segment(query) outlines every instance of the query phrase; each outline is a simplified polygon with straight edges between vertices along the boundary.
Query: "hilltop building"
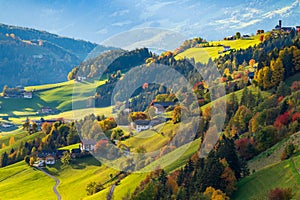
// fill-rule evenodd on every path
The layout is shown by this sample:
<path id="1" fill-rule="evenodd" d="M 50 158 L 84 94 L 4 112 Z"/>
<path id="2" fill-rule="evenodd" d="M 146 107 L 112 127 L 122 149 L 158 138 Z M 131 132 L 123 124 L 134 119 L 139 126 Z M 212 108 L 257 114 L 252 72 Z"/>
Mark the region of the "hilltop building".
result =
<path id="1" fill-rule="evenodd" d="M 278 26 L 277 24 L 273 30 L 274 31 L 279 31 L 287 33 L 291 33 L 291 32 L 296 30 L 295 27 L 286 27 L 282 26 L 282 20 L 279 20 Z"/>

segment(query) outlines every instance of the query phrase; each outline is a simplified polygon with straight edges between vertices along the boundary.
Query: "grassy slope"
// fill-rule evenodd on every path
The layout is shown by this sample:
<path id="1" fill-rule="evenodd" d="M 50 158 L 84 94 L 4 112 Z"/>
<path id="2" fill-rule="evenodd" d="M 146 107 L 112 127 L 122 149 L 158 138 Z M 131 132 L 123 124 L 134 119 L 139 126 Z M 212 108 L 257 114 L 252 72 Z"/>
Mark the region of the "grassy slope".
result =
<path id="1" fill-rule="evenodd" d="M 230 95 L 231 94 L 227 95 L 226 95 L 211 102 L 201 107 L 203 109 L 207 107 L 212 105 L 221 100 L 224 100 L 225 97 L 227 101 L 228 99 L 229 101 Z M 248 90 L 251 90 L 253 94 L 257 94 L 259 90 L 257 87 L 250 85 L 249 87 L 248 85 Z M 234 92 L 238 99 L 240 102 L 240 100 L 242 96 L 243 90 L 239 90 Z M 270 96 L 270 91 L 261 91 L 261 95 L 264 97 L 266 97 Z"/>
<path id="2" fill-rule="evenodd" d="M 95 88 L 99 85 L 104 83 L 104 81 L 99 81 L 78 83 L 73 81 L 62 82 L 62 83 L 37 86 L 31 86 L 24 89 L 29 91 L 33 90 L 35 91 L 32 99 L 10 99 L 0 98 L 0 104 L 2 107 L 0 110 L 0 115 L 18 116 L 27 115 L 33 115 L 40 109 L 44 106 L 48 106 L 63 111 L 72 110 L 72 100 L 76 101 L 80 101 L 95 93 Z"/>
<path id="3" fill-rule="evenodd" d="M 15 137 L 15 143 L 12 145 L 4 147 L 6 148 L 0 149 L 0 155 L 2 155 L 6 150 L 7 154 L 11 149 L 12 148 L 17 149 L 20 145 L 22 142 L 23 144 L 27 141 L 31 140 L 31 141 L 35 139 L 36 138 L 41 138 L 45 136 L 45 134 L 41 132 L 38 132 L 31 135 L 28 135 L 27 133 L 21 132 L 23 133 L 20 133 L 25 135 L 22 137 Z M 7 138 L 5 139 L 1 142 L 0 141 L 1 146 L 3 141 L 6 145 L 8 145 L 6 139 L 7 141 Z"/>
<path id="4" fill-rule="evenodd" d="M 14 137 L 15 141 L 19 140 L 20 139 L 21 139 L 27 135 L 28 135 L 28 133 L 20 128 L 20 129 L 15 130 L 10 132 L 1 132 L 0 135 L 0 146 L 1 144 L 0 149 L 2 145 L 3 142 L 6 146 L 8 146 L 10 138 L 13 137 Z"/>
<path id="5" fill-rule="evenodd" d="M 163 125 L 159 125 L 155 127 L 154 128 L 158 131 L 148 130 L 144 131 L 135 136 L 128 139 L 123 142 L 126 145 L 131 148 L 136 148 L 142 146 L 146 149 L 147 152 L 150 152 L 158 150 L 167 144 L 170 138 L 173 134 L 173 132 L 179 126 L 178 124 L 174 125 L 169 122 Z M 159 133 L 164 133 L 164 136 Z"/>
<path id="6" fill-rule="evenodd" d="M 267 199 L 266 197 L 267 193 L 270 189 L 274 189 L 276 187 L 281 187 L 285 188 L 290 187 L 292 188 L 296 198 L 300 198 L 300 176 L 298 172 L 300 168 L 300 156 L 287 160 L 274 165 L 272 165 L 257 172 L 241 180 L 238 185 L 239 190 L 233 195 L 233 199 L 245 199 L 243 200 L 252 199 Z"/>
<path id="7" fill-rule="evenodd" d="M 298 132 L 283 140 L 278 143 L 265 151 L 258 155 L 248 162 L 249 167 L 251 171 L 253 170 L 257 171 L 263 168 L 276 163 L 280 162 L 280 156 L 285 147 L 288 143 L 292 143 L 296 145 L 298 145 L 300 142 L 300 132 Z"/>
<path id="8" fill-rule="evenodd" d="M 187 144 L 165 155 L 144 168 L 145 171 L 154 167 L 168 165 L 164 168 L 168 172 L 170 172 L 183 166 L 186 162 L 197 150 L 200 144 L 200 140 L 199 139 L 189 144 Z M 128 192 L 132 193 L 140 183 L 146 177 L 148 173 L 144 172 L 146 173 L 134 173 L 129 175 L 123 179 L 121 180 L 120 185 L 116 186 L 114 193 L 114 198 L 117 199 L 122 199 Z M 101 199 L 105 199 L 107 194 L 109 190 L 109 187 L 104 190 L 99 192 L 92 196 L 85 198 L 86 199 L 92 200 Z M 178 155 L 182 155 L 168 166 L 169 161 L 171 160 L 178 157 Z"/>
<path id="9" fill-rule="evenodd" d="M 26 163 L 23 161 L 0 169 L 0 198 L 4 200 L 7 199 L 12 200 L 35 199 L 42 199 L 53 200 L 57 198 L 53 191 L 51 186 L 54 186 L 55 181 L 38 170 L 34 168 L 28 167 Z"/>
<path id="10" fill-rule="evenodd" d="M 50 167 L 48 166 L 46 169 L 48 172 L 56 176 L 61 182 L 59 186 L 58 185 L 58 190 L 61 194 L 63 199 L 67 200 L 68 199 L 72 200 L 75 199 L 80 199 L 87 196 L 86 191 L 86 185 L 92 181 L 104 183 L 110 179 L 110 174 L 116 175 L 117 171 L 113 169 L 107 167 L 103 165 L 97 160 L 93 157 L 87 157 L 85 158 L 78 159 L 74 161 L 68 166 L 63 167 L 59 161 L 54 166 Z M 105 187 L 110 186 L 108 183 Z"/>
<path id="11" fill-rule="evenodd" d="M 55 115 L 52 115 L 42 116 L 46 119 L 50 119 L 63 118 L 73 120 L 77 119 L 81 119 L 85 116 L 91 114 L 100 115 L 104 114 L 106 116 L 112 116 L 112 107 L 105 107 L 103 108 L 91 108 L 75 110 L 68 111 L 60 113 Z M 22 116 L 24 117 L 13 117 L 9 119 L 14 123 L 18 125 L 22 125 L 26 119 L 26 117 Z M 32 116 L 34 117 L 29 117 L 31 121 L 32 120 L 37 120 L 41 118 L 41 116 Z"/>
<path id="12" fill-rule="evenodd" d="M 184 58 L 194 58 L 196 62 L 207 62 L 209 58 L 215 59 L 215 58 L 219 57 L 219 51 L 223 51 L 223 46 L 219 47 L 215 46 L 217 47 L 194 48 L 190 48 L 181 53 L 176 56 L 177 59 Z M 245 49 L 249 47 L 249 46 L 253 46 L 260 43 L 259 38 L 259 36 L 254 36 L 253 39 L 244 39 L 228 41 L 223 41 L 225 40 L 220 41 L 210 42 L 210 44 L 218 45 L 219 44 L 229 46 L 233 49 Z"/>

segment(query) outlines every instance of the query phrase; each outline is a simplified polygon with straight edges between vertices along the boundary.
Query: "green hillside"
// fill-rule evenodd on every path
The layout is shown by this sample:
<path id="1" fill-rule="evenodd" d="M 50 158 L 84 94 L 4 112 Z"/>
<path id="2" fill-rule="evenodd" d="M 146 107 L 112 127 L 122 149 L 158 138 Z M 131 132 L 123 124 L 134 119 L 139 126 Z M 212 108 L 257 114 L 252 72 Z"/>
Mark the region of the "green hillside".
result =
<path id="1" fill-rule="evenodd" d="M 5 85 L 13 87 L 19 85 L 32 85 L 61 82 L 67 80 L 67 76 L 70 70 L 75 66 L 79 64 L 94 50 L 94 56 L 99 54 L 104 51 L 112 49 L 112 48 L 99 45 L 89 42 L 60 36 L 43 31 L 28 28 L 6 25 L 0 23 L 0 60 L 2 61 L 0 64 L 0 89 Z"/>
<path id="2" fill-rule="evenodd" d="M 234 194 L 233 199 L 238 199 L 236 200 L 243 199 L 247 200 L 250 199 L 267 199 L 267 195 L 269 190 L 278 187 L 288 188 L 288 187 L 292 188 L 292 189 L 295 194 L 295 199 L 298 199 L 300 196 L 300 177 L 299 173 L 300 165 L 300 156 L 298 156 L 268 167 L 261 170 L 243 179 L 238 183 L 237 187 L 240 189 Z"/>
<path id="3" fill-rule="evenodd" d="M 5 152 L 9 152 L 12 148 L 17 149 L 22 143 L 24 146 L 25 142 L 32 141 L 37 138 L 42 138 L 46 135 L 44 133 L 40 132 L 35 133 L 30 135 L 26 132 L 22 130 L 18 135 L 13 134 L 11 135 L 4 136 L 0 138 L 0 143 L 2 146 L 3 142 L 6 146 L 5 148 L 1 148 L 0 151 L 0 155 L 1 155 Z M 15 139 L 15 142 L 11 145 L 9 145 L 9 139 L 12 135 Z"/>
<path id="4" fill-rule="evenodd" d="M 94 181 L 98 183 L 99 181 L 103 184 L 110 180 L 110 174 L 116 175 L 118 172 L 111 168 L 101 165 L 101 163 L 93 157 L 87 157 L 85 158 L 80 158 L 73 161 L 71 163 L 69 166 L 62 166 L 60 162 L 58 162 L 53 166 L 48 166 L 46 169 L 49 173 L 56 176 L 61 182 L 58 187 L 58 190 L 62 196 L 63 199 L 69 199 L 71 200 L 76 199 L 80 199 L 87 196 L 86 187 L 90 182 Z M 111 183 L 108 182 L 104 187 L 109 187 Z"/>
<path id="5" fill-rule="evenodd" d="M 0 198 L 4 200 L 8 199 L 13 200 L 36 199 L 41 199 L 54 200 L 57 198 L 52 189 L 55 183 L 55 181 L 40 171 L 34 168 L 29 167 L 24 161 L 11 165 L 1 169 L 0 176 L 0 190 L 1 196 Z"/>
<path id="6" fill-rule="evenodd" d="M 96 88 L 100 85 L 104 83 L 104 81 L 96 81 L 90 82 L 76 83 L 73 81 L 69 81 L 56 84 L 50 84 L 35 86 L 30 86 L 25 88 L 24 90 L 33 91 L 33 99 L 17 98 L 0 98 L 0 103 L 1 107 L 0 111 L 0 115 L 4 115 L 20 117 L 26 115 L 35 115 L 42 107 L 47 106 L 53 109 L 56 109 L 60 111 L 67 111 L 72 109 L 72 101 L 77 102 L 84 100 L 87 100 L 88 97 L 94 95 Z"/>
<path id="7" fill-rule="evenodd" d="M 298 145 L 300 141 L 300 134 L 299 132 L 294 134 L 280 142 L 263 152 L 249 161 L 248 164 L 251 171 L 253 170 L 257 171 L 270 165 L 280 162 L 280 157 L 282 152 L 287 144 L 293 143 L 294 145 Z"/>
<path id="8" fill-rule="evenodd" d="M 181 155 L 177 160 L 169 165 L 166 166 L 165 169 L 168 173 L 183 166 L 190 157 L 198 150 L 200 142 L 200 140 L 199 139 L 187 144 L 165 155 L 153 162 L 148 166 L 147 166 L 143 169 L 141 171 L 145 170 L 150 169 L 157 166 L 165 166 L 171 160 L 178 157 L 178 155 Z M 140 183 L 146 177 L 148 173 L 135 173 L 128 175 L 126 178 L 122 179 L 119 185 L 117 185 L 114 191 L 114 198 L 117 199 L 121 199 L 125 196 L 126 196 L 128 192 L 132 193 Z M 86 199 L 105 199 L 108 192 L 110 188 L 108 188 L 104 190 L 99 192 L 92 196 L 85 198 Z"/>
<path id="9" fill-rule="evenodd" d="M 245 49 L 251 46 L 253 46 L 260 43 L 259 36 L 254 36 L 249 39 L 229 40 L 225 40 L 209 42 L 210 45 L 213 45 L 213 47 L 191 48 L 188 49 L 183 52 L 178 54 L 175 58 L 178 59 L 187 58 L 191 58 L 195 59 L 196 62 L 199 62 L 206 63 L 210 57 L 211 58 L 214 59 L 219 57 L 220 56 L 219 52 L 224 50 L 225 49 L 221 46 L 223 45 L 228 46 L 232 49 L 238 50 L 239 49 Z M 226 52 L 221 55 L 227 54 L 229 52 Z"/>

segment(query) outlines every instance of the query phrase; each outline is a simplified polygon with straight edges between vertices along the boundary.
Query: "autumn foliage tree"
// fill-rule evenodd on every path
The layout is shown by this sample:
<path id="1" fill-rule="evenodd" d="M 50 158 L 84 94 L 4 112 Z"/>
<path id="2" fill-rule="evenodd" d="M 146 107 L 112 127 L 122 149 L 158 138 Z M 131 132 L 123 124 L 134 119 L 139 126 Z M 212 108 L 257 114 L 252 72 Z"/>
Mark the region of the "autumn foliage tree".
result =
<path id="1" fill-rule="evenodd" d="M 225 190 L 226 194 L 230 195 L 237 189 L 236 187 L 237 179 L 236 179 L 234 171 L 230 168 L 225 158 L 224 157 L 221 161 L 221 162 L 225 168 L 224 169 L 223 174 L 222 172 L 221 178 L 225 185 Z"/>
<path id="2" fill-rule="evenodd" d="M 9 146 L 13 145 L 15 142 L 14 136 L 11 136 L 9 142 Z"/>
<path id="3" fill-rule="evenodd" d="M 131 112 L 128 118 L 129 118 L 129 121 L 144 120 L 149 119 L 149 117 L 146 113 L 142 112 Z"/>
<path id="4" fill-rule="evenodd" d="M 218 189 L 216 189 L 212 187 L 207 187 L 205 191 L 204 190 L 204 195 L 208 197 L 211 200 L 228 200 L 230 199 L 225 193 Z"/>
<path id="5" fill-rule="evenodd" d="M 172 115 L 172 120 L 174 124 L 178 123 L 182 121 L 182 119 L 186 119 L 188 116 L 188 109 L 185 107 L 181 106 L 177 106 L 174 108 L 173 117 Z"/>
<path id="6" fill-rule="evenodd" d="M 116 127 L 117 125 L 115 119 L 111 117 L 110 117 L 108 118 L 107 118 L 99 122 L 99 123 L 101 127 L 102 131 L 106 131 Z"/>
<path id="7" fill-rule="evenodd" d="M 250 59 L 249 63 L 250 67 L 253 67 L 256 61 L 254 59 Z"/>
<path id="8" fill-rule="evenodd" d="M 275 123 L 274 121 L 274 126 L 278 128 L 279 129 L 281 129 L 283 125 L 288 125 L 290 118 L 289 114 L 288 113 L 288 112 L 283 113 L 285 114 L 280 115 L 277 117 Z"/>
<path id="9" fill-rule="evenodd" d="M 274 86 L 278 85 L 284 78 L 284 69 L 282 61 L 278 58 L 275 60 L 271 60 L 270 66 L 272 74 L 271 85 Z"/>
<path id="10" fill-rule="evenodd" d="M 268 199 L 271 200 L 288 200 L 292 199 L 294 195 L 291 188 L 286 188 L 284 189 L 280 188 L 277 188 L 270 190 L 268 194 Z"/>
<path id="11" fill-rule="evenodd" d="M 256 152 L 255 148 L 255 144 L 253 138 L 249 138 L 243 137 L 245 138 L 241 138 L 235 141 L 236 148 L 240 156 L 247 160 L 251 159 L 255 154 Z"/>

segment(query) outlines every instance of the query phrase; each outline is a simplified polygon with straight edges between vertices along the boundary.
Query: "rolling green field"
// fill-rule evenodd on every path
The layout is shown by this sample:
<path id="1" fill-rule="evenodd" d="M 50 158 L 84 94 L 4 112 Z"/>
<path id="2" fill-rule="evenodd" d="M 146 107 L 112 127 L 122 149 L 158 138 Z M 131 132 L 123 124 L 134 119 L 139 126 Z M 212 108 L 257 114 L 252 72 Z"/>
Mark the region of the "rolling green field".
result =
<path id="1" fill-rule="evenodd" d="M 101 165 L 101 163 L 93 157 L 88 157 L 84 158 L 73 160 L 69 166 L 62 166 L 60 161 L 53 166 L 47 166 L 46 170 L 51 174 L 57 177 L 61 182 L 58 187 L 58 192 L 62 195 L 62 199 L 69 199 L 71 200 L 76 199 L 80 199 L 87 196 L 86 188 L 87 184 L 93 181 L 97 182 L 101 182 L 103 184 L 110 180 L 110 174 L 116 175 L 118 172 L 111 168 Z M 104 186 L 109 188 L 110 184 L 109 183 Z"/>
<path id="2" fill-rule="evenodd" d="M 149 170 L 159 166 L 167 166 L 163 168 L 167 171 L 165 172 L 170 172 L 179 168 L 183 166 L 190 157 L 198 150 L 200 143 L 200 139 L 198 139 L 179 148 L 163 156 L 150 164 L 143 169 L 140 170 L 143 171 L 149 171 Z M 125 196 L 126 196 L 128 192 L 132 193 L 140 183 L 143 179 L 145 179 L 148 173 L 144 172 L 145 173 L 134 173 L 129 175 L 123 179 L 121 181 L 119 185 L 117 185 L 114 191 L 114 198 L 117 199 L 121 199 Z M 91 196 L 84 199 L 91 199 L 95 200 L 100 199 L 105 199 L 108 192 L 110 188 L 107 188 Z M 170 161 L 174 160 L 174 162 L 169 163 L 171 162 Z M 176 158 L 175 160 L 173 159 Z"/>
<path id="3" fill-rule="evenodd" d="M 245 200 L 250 199 L 267 199 L 268 191 L 277 187 L 281 187 L 286 188 L 290 187 L 296 195 L 294 199 L 298 199 L 300 196 L 300 177 L 299 173 L 300 165 L 300 156 L 289 159 L 261 170 L 243 179 L 238 183 L 237 187 L 240 189 L 234 194 L 232 199 L 236 199 L 237 200 L 241 199 Z"/>
<path id="4" fill-rule="evenodd" d="M 103 108 L 91 108 L 74 110 L 62 112 L 58 114 L 53 115 L 41 116 L 29 116 L 29 119 L 32 120 L 38 120 L 42 117 L 44 117 L 46 119 L 53 119 L 62 118 L 70 120 L 82 119 L 85 116 L 92 114 L 99 115 L 112 116 L 112 107 L 105 107 Z M 20 117 L 12 117 L 11 116 L 10 121 L 17 125 L 22 125 L 26 119 L 25 115 Z"/>
<path id="5" fill-rule="evenodd" d="M 230 40 L 232 41 L 226 40 L 210 42 L 208 42 L 212 45 L 216 45 L 213 47 L 194 48 L 190 48 L 179 54 L 175 57 L 176 59 L 189 58 L 194 58 L 196 62 L 199 62 L 206 63 L 210 57 L 211 58 L 214 59 L 219 57 L 220 56 L 219 51 L 223 51 L 224 48 L 221 46 L 216 46 L 218 45 L 223 45 L 230 46 L 232 50 L 233 49 L 237 49 L 235 50 L 241 49 L 245 49 L 251 46 L 253 46 L 260 43 L 259 38 L 259 36 L 254 36 L 250 38 L 252 39 L 248 39 Z M 225 54 L 229 52 L 227 52 L 222 54 L 221 55 Z"/>
<path id="6" fill-rule="evenodd" d="M 35 115 L 37 111 L 46 106 L 57 109 L 61 111 L 67 111 L 72 109 L 72 102 L 79 102 L 87 99 L 87 97 L 94 95 L 96 87 L 104 83 L 105 81 L 82 82 L 80 83 L 72 81 L 69 81 L 61 83 L 26 87 L 25 90 L 28 91 L 34 91 L 32 99 L 14 98 L 0 98 L 0 104 L 2 108 L 0 110 L 0 115 L 5 115 L 18 117 L 26 115 Z"/>
<path id="7" fill-rule="evenodd" d="M 167 123 L 162 126 L 163 125 L 159 125 L 153 128 L 157 131 L 149 130 L 143 131 L 139 133 L 133 137 L 131 137 L 123 142 L 126 145 L 131 148 L 136 148 L 142 146 L 146 149 L 147 152 L 150 152 L 158 150 L 167 144 L 172 135 L 174 134 L 173 131 L 180 126 L 177 123 L 176 125 L 169 123 Z M 164 132 L 164 135 L 160 134 Z"/>
<path id="8" fill-rule="evenodd" d="M 55 194 L 52 189 L 55 183 L 55 181 L 46 175 L 42 172 L 34 168 L 29 167 L 24 161 L 11 165 L 1 169 L 0 174 L 0 200 L 9 200 L 39 199 L 55 200 L 57 198 Z"/>

